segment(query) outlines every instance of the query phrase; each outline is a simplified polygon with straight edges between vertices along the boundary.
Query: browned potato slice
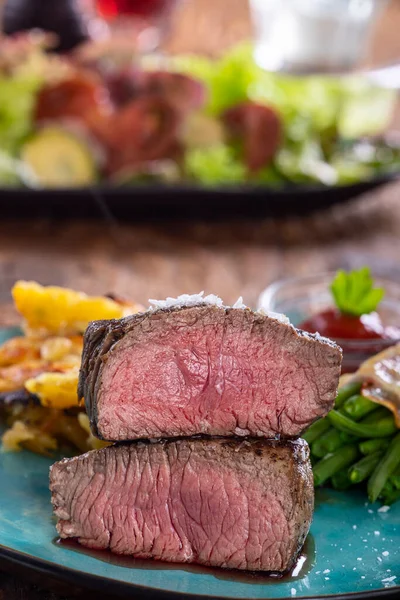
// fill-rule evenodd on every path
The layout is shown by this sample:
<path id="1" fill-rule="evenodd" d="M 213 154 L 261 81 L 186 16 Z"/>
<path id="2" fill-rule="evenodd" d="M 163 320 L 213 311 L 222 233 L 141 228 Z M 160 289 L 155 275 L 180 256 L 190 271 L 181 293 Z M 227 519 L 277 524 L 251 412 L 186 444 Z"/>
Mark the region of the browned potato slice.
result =
<path id="1" fill-rule="evenodd" d="M 23 388 L 27 379 L 36 377 L 37 376 L 50 368 L 49 363 L 42 360 L 31 360 L 18 364 L 0 368 L 0 392 L 4 392 L 16 390 Z"/>
<path id="2" fill-rule="evenodd" d="M 2 440 L 3 448 L 7 451 L 19 451 L 25 448 L 37 453 L 45 455 L 50 455 L 57 447 L 57 440 L 50 435 L 22 421 L 19 420 L 14 422 L 11 428 L 4 433 Z"/>
<path id="3" fill-rule="evenodd" d="M 17 364 L 18 363 L 29 360 L 39 359 L 41 355 L 40 347 L 35 340 L 25 337 L 16 337 L 8 340 L 0 346 L 0 367 L 5 367 Z"/>
<path id="4" fill-rule="evenodd" d="M 12 292 L 16 308 L 24 318 L 28 334 L 46 336 L 51 335 L 83 333 L 90 321 L 105 319 L 117 319 L 138 311 L 141 307 L 134 304 L 128 305 L 106 297 L 90 297 L 83 293 L 66 288 L 52 286 L 44 287 L 35 282 L 19 281 L 14 286 Z"/>
<path id="5" fill-rule="evenodd" d="M 42 405 L 50 408 L 63 409 L 74 407 L 79 405 L 77 393 L 79 370 L 78 368 L 73 368 L 64 373 L 54 372 L 45 372 L 36 377 L 30 379 L 25 382 L 25 388 L 31 393 L 36 395 L 39 399 Z"/>

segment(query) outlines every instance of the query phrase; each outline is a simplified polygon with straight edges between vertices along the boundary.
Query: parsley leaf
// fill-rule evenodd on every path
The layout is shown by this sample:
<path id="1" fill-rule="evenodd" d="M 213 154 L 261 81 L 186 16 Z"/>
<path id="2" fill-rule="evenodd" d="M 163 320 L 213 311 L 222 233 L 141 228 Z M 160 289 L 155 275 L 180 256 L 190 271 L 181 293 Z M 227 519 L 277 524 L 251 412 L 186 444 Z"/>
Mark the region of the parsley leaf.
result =
<path id="1" fill-rule="evenodd" d="M 358 317 L 375 311 L 383 297 L 385 292 L 383 288 L 373 288 L 374 284 L 369 267 L 363 267 L 363 268 L 349 272 L 341 270 L 338 271 L 330 287 L 333 296 L 337 307 L 342 313 Z"/>

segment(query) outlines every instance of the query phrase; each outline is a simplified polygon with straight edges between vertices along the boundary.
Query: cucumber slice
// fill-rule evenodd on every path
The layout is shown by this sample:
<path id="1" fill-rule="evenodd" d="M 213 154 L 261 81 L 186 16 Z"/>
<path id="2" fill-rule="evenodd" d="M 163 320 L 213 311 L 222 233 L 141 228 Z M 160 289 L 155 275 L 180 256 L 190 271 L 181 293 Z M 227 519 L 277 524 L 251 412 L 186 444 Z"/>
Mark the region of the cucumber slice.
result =
<path id="1" fill-rule="evenodd" d="M 84 187 L 97 182 L 97 171 L 95 158 L 88 145 L 75 135 L 64 129 L 54 126 L 49 126 L 34 134 L 24 145 L 21 152 L 21 158 L 24 163 L 29 166 L 36 178 L 39 186 L 49 188 Z"/>

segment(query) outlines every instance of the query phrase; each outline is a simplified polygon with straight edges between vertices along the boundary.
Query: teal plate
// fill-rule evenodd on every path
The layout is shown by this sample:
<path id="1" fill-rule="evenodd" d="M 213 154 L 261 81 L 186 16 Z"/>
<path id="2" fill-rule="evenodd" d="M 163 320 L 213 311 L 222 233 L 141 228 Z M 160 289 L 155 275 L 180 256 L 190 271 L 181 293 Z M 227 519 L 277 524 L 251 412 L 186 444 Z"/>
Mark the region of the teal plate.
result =
<path id="1" fill-rule="evenodd" d="M 74 543 L 59 543 L 56 537 L 55 522 L 52 516 L 48 486 L 48 471 L 52 461 L 28 452 L 14 454 L 0 452 L 0 557 L 26 568 L 30 568 L 74 584 L 131 597 L 136 593 L 142 598 L 241 598 L 245 599 L 272 598 L 317 598 L 328 596 L 359 598 L 394 597 L 400 594 L 400 502 L 383 512 L 379 504 L 369 505 L 362 491 L 340 493 L 326 489 L 317 493 L 315 514 L 310 534 L 302 555 L 294 571 L 281 579 L 237 573 L 114 557 L 110 553 L 87 551 Z M 6 331 L 1 331 L 0 342 L 6 338 Z"/>

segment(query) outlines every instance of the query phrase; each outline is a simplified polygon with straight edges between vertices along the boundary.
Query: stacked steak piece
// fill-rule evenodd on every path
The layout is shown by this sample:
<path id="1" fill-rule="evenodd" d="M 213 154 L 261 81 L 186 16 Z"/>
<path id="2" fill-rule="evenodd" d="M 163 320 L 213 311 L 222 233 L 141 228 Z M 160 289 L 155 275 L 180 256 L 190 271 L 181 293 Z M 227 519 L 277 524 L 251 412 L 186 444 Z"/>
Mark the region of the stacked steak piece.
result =
<path id="1" fill-rule="evenodd" d="M 217 298 L 186 298 L 175 303 L 162 303 L 155 309 L 117 321 L 91 322 L 86 332 L 78 394 L 84 398 L 94 434 L 117 445 L 54 464 L 51 470 L 52 499 L 61 537 L 72 537 L 90 548 L 108 548 L 117 553 L 174 562 L 191 562 L 228 568 L 281 572 L 291 568 L 308 532 L 313 512 L 313 481 L 307 443 L 296 438 L 311 422 L 327 413 L 333 405 L 340 372 L 341 349 L 327 339 L 301 332 L 281 319 L 254 312 L 245 307 L 227 308 Z"/>

